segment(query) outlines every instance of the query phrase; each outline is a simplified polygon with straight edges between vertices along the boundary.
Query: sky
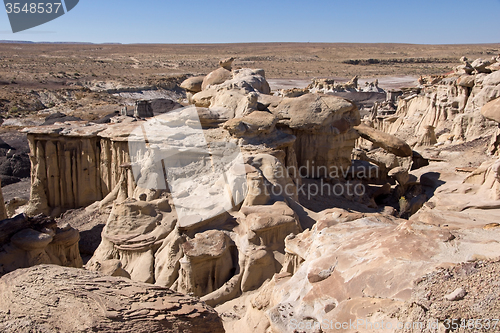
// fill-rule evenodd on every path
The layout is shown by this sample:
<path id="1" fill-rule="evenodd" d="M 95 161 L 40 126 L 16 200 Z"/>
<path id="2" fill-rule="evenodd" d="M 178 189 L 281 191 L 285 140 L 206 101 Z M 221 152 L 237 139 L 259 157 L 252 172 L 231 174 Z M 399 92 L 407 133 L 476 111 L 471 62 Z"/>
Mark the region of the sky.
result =
<path id="1" fill-rule="evenodd" d="M 303 0 L 275 1 L 271 0 L 233 1 L 200 1 L 196 0 L 184 1 L 145 0 L 135 1 L 81 0 L 74 9 L 55 20 L 22 32 L 12 33 L 6 10 L 0 10 L 0 40 L 17 40 L 41 42 L 143 43 L 225 43 L 248 42 L 325 42 L 380 43 L 445 44 L 500 43 L 500 0 L 483 0 L 473 1 L 453 0 L 380 1 L 370 0 Z"/>

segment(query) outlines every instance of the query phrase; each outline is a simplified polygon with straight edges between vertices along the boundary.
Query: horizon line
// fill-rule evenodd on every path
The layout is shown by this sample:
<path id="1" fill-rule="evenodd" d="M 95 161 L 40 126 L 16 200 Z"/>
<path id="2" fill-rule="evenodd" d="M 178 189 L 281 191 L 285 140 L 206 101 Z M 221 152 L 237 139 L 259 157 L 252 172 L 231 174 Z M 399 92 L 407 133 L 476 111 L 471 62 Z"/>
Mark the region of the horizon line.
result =
<path id="1" fill-rule="evenodd" d="M 262 42 L 258 41 L 250 42 L 196 42 L 174 43 L 137 43 L 105 42 L 101 43 L 91 42 L 55 41 L 37 41 L 39 42 L 24 40 L 0 40 L 0 44 L 54 44 L 99 45 L 225 45 L 248 44 L 380 44 L 403 45 L 432 45 L 436 46 L 457 45 L 495 45 L 500 44 L 500 42 L 474 43 L 422 43 L 400 42 L 323 42 L 285 41 Z"/>

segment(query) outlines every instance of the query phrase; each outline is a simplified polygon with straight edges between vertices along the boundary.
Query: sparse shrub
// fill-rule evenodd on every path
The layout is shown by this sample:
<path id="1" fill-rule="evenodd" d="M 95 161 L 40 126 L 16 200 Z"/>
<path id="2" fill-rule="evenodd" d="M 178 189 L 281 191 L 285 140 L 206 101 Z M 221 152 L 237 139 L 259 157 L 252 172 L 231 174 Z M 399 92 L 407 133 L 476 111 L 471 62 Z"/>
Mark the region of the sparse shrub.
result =
<path id="1" fill-rule="evenodd" d="M 403 195 L 399 200 L 399 217 L 400 217 L 405 213 L 407 209 L 409 204 L 407 200 Z"/>

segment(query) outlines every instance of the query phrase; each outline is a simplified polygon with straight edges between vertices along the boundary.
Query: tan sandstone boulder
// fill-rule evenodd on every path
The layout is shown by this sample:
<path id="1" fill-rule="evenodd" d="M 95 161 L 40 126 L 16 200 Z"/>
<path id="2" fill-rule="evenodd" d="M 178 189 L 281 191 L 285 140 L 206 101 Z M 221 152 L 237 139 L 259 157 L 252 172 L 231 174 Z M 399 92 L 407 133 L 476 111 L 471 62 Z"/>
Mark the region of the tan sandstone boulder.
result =
<path id="1" fill-rule="evenodd" d="M 481 114 L 486 118 L 497 122 L 500 123 L 500 98 L 498 98 L 491 101 L 484 105 L 481 109 Z"/>
<path id="2" fill-rule="evenodd" d="M 205 77 L 206 76 L 194 76 L 196 77 L 191 77 L 185 80 L 181 83 L 180 87 L 190 92 L 195 93 L 200 92 L 202 89 L 202 83 Z"/>
<path id="3" fill-rule="evenodd" d="M 215 85 L 223 83 L 227 80 L 231 78 L 231 71 L 221 67 L 213 71 L 206 76 L 203 81 L 201 86 L 202 90 L 204 90 L 210 85 Z"/>
<path id="4" fill-rule="evenodd" d="M 336 120 L 343 114 L 357 108 L 352 102 L 339 97 L 319 94 L 307 94 L 296 98 L 284 98 L 272 112 L 278 117 L 280 123 L 288 125 L 291 129 L 306 130 L 313 131 L 324 127 L 331 124 L 338 130 L 338 132 L 343 133 L 349 129 L 349 123 L 340 122 L 332 124 Z M 353 119 L 354 124 L 359 123 L 359 120 Z"/>
<path id="5" fill-rule="evenodd" d="M 400 139 L 394 136 L 375 129 L 368 126 L 364 124 L 360 124 L 354 128 L 359 132 L 360 136 L 378 145 L 386 150 L 391 153 L 395 154 L 397 156 L 406 157 L 412 155 L 412 149 L 407 143 Z"/>

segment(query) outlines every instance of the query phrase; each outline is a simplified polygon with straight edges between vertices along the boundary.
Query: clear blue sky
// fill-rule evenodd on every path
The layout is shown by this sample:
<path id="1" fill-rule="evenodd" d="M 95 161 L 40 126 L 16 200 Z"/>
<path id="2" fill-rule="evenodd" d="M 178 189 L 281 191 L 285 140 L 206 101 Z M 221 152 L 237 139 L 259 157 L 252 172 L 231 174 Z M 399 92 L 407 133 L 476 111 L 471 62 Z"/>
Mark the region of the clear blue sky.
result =
<path id="1" fill-rule="evenodd" d="M 55 20 L 23 32 L 12 34 L 5 9 L 0 10 L 0 40 L 19 40 L 61 42 L 87 42 L 102 43 L 109 42 L 132 43 L 222 43 L 245 42 L 380 42 L 437 44 L 476 43 L 500 43 L 500 0 L 465 1 L 461 0 L 418 0 L 414 1 L 338 0 L 243 1 L 171 1 L 153 0 L 131 1 L 81 0 L 72 11 Z"/>

